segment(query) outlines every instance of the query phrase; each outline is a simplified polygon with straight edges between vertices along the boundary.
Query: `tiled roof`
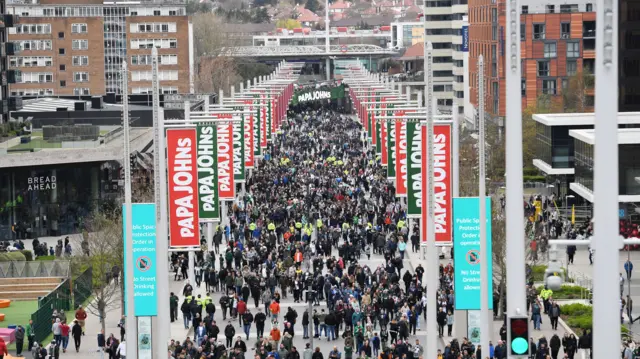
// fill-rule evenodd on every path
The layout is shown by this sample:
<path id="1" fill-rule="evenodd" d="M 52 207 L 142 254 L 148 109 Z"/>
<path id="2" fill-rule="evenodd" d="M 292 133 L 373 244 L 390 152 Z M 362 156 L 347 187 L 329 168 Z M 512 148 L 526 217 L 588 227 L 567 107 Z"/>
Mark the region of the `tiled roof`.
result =
<path id="1" fill-rule="evenodd" d="M 414 60 L 418 58 L 423 58 L 424 56 L 424 45 L 421 41 L 412 46 L 407 49 L 404 54 L 400 59 L 403 60 Z"/>
<path id="2" fill-rule="evenodd" d="M 330 5 L 330 9 L 347 9 L 351 7 L 351 3 L 346 2 L 342 0 L 339 0 Z"/>
<path id="3" fill-rule="evenodd" d="M 297 11 L 298 11 L 299 15 L 297 19 L 298 21 L 303 22 L 316 22 L 320 20 L 320 16 L 307 9 L 302 7 L 298 7 Z"/>

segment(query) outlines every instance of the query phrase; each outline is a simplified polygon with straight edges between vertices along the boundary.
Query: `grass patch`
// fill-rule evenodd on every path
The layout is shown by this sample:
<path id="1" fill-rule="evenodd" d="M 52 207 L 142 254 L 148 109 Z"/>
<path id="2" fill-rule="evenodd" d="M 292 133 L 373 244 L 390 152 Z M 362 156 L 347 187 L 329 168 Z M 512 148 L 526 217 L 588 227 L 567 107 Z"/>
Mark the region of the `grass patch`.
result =
<path id="1" fill-rule="evenodd" d="M 572 330 L 578 335 L 582 335 L 583 330 L 587 329 L 591 330 L 593 321 L 593 311 L 592 306 L 577 303 L 560 306 L 561 313 L 561 317 L 570 328 Z M 623 336 L 627 334 L 628 330 L 625 326 L 621 325 L 621 332 Z"/>
<path id="2" fill-rule="evenodd" d="M 54 256 L 39 256 L 34 260 L 39 261 L 52 261 L 56 259 L 56 257 Z"/>
<path id="3" fill-rule="evenodd" d="M 12 301 L 10 307 L 0 309 L 1 312 L 5 314 L 5 320 L 2 324 L 1 328 L 8 328 L 9 325 L 21 325 L 26 328 L 26 326 L 31 318 L 32 313 L 38 309 L 38 300 L 31 300 L 29 301 Z M 15 343 L 8 345 L 9 350 L 15 350 Z M 26 339 L 24 349 L 26 351 Z"/>
<path id="4" fill-rule="evenodd" d="M 552 297 L 554 299 L 582 299 L 581 296 L 586 289 L 582 287 L 578 286 L 562 285 L 559 290 L 554 290 Z M 540 286 L 536 288 L 538 293 L 545 287 Z"/>

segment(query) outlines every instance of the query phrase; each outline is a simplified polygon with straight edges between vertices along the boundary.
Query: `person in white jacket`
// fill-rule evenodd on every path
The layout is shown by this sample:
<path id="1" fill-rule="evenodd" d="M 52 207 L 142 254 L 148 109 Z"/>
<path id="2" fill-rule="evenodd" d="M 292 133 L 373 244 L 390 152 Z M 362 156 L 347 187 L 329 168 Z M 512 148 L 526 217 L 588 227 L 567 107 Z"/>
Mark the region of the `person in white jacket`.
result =
<path id="1" fill-rule="evenodd" d="M 119 354 L 121 359 L 126 359 L 126 343 L 124 339 L 118 346 L 116 353 Z"/>

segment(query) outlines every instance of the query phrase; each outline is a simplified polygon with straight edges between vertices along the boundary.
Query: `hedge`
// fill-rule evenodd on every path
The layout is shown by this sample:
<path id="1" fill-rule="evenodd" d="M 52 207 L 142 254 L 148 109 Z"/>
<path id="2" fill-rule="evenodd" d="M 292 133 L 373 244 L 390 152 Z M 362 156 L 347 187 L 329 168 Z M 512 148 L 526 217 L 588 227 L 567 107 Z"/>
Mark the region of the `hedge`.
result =
<path id="1" fill-rule="evenodd" d="M 27 262 L 28 261 L 33 261 L 33 252 L 29 250 L 20 250 L 19 252 L 23 254 L 25 257 Z"/>
<path id="2" fill-rule="evenodd" d="M 15 261 L 26 261 L 26 258 L 24 254 L 20 252 L 8 252 L 4 253 L 0 253 L 0 262 Z"/>
<path id="3" fill-rule="evenodd" d="M 560 290 L 554 290 L 552 295 L 553 299 L 581 299 L 581 295 L 585 290 L 585 288 L 580 286 L 562 285 Z M 540 286 L 535 289 L 539 292 L 545 287 Z"/>
<path id="4" fill-rule="evenodd" d="M 546 180 L 546 178 L 547 177 L 538 175 L 534 176 L 530 176 L 526 175 L 524 176 L 523 177 L 523 181 L 526 182 L 545 182 Z"/>
<path id="5" fill-rule="evenodd" d="M 561 317 L 565 322 L 577 335 L 581 335 L 583 330 L 587 329 L 592 330 L 592 306 L 577 303 L 560 306 L 561 310 Z M 621 333 L 624 334 L 628 333 L 628 330 L 625 326 L 621 325 Z"/>
<path id="6" fill-rule="evenodd" d="M 531 276 L 529 279 L 534 281 L 535 282 L 543 282 L 546 269 L 547 269 L 547 265 L 535 265 L 530 267 L 531 269 Z M 561 271 L 564 272 L 564 268 L 561 268 Z M 571 282 L 571 280 L 568 281 Z"/>
<path id="7" fill-rule="evenodd" d="M 55 260 L 55 256 L 51 255 L 52 256 L 40 256 L 36 257 L 36 261 L 51 261 Z"/>

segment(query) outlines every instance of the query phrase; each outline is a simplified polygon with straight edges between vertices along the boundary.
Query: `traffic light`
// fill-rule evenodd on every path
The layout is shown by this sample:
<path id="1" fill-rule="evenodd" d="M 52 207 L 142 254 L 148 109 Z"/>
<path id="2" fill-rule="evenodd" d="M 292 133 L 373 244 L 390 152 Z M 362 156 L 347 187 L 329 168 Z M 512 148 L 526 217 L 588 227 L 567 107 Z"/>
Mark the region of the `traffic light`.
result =
<path id="1" fill-rule="evenodd" d="M 524 356 L 528 356 L 529 350 L 529 330 L 528 317 L 524 316 L 517 317 L 509 317 L 510 343 L 510 349 L 512 355 Z"/>

